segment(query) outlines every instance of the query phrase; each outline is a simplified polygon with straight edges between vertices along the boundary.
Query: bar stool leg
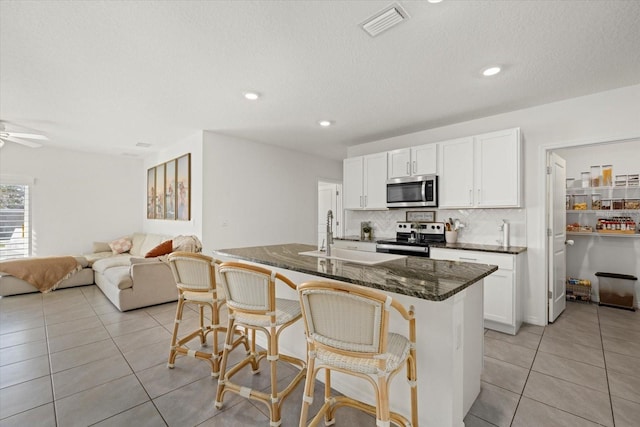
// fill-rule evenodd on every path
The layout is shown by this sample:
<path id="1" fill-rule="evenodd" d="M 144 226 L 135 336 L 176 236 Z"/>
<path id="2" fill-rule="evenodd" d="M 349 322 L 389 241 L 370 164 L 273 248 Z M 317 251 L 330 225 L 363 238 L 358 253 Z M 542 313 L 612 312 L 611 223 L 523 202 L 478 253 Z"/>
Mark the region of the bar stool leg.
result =
<path id="1" fill-rule="evenodd" d="M 177 354 L 177 340 L 179 325 L 182 319 L 184 304 L 184 297 L 181 291 L 178 300 L 178 305 L 176 310 L 176 314 L 174 322 L 174 326 L 172 336 L 170 347 L 170 352 L 167 366 L 172 369 L 175 365 L 175 361 Z"/>

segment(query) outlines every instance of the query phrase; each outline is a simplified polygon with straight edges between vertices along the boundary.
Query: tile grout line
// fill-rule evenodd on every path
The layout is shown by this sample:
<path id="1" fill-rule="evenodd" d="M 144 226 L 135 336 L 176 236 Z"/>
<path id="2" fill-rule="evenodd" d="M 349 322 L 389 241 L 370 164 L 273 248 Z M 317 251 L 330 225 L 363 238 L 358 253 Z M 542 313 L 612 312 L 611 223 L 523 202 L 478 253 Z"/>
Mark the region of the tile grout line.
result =
<path id="1" fill-rule="evenodd" d="M 613 404 L 610 383 L 609 378 L 609 374 L 607 366 L 607 361 L 604 346 L 604 340 L 602 334 L 600 319 L 600 306 L 598 305 L 596 310 L 600 335 L 600 339 L 602 346 L 602 353 L 603 359 L 605 366 L 605 374 L 607 382 L 607 387 L 609 398 L 610 410 L 612 422 L 614 427 L 616 423 L 615 420 L 615 415 L 613 411 Z"/>

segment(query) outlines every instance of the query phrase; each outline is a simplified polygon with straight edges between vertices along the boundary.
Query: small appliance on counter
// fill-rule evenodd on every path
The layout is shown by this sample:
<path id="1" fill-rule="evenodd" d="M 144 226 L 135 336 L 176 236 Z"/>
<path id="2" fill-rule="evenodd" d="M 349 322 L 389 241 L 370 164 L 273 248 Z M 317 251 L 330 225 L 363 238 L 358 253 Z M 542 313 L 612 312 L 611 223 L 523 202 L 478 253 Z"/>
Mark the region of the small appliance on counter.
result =
<path id="1" fill-rule="evenodd" d="M 378 252 L 402 255 L 411 255 L 416 256 L 429 257 L 429 243 L 441 243 L 445 242 L 445 224 L 441 222 L 426 222 L 422 223 L 398 222 L 396 225 L 396 239 L 390 240 L 383 240 L 377 241 L 376 251 Z"/>

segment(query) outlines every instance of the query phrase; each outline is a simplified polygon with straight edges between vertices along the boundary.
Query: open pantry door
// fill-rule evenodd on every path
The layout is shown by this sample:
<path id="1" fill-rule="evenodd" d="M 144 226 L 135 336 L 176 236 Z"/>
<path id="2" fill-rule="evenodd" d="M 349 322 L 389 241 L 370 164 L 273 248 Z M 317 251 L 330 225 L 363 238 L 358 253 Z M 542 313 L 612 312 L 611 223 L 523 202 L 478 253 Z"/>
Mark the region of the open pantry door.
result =
<path id="1" fill-rule="evenodd" d="M 564 310 L 566 306 L 566 245 L 574 242 L 566 240 L 566 161 L 556 153 L 550 152 L 547 169 L 548 178 L 547 191 L 549 199 L 547 204 L 548 210 L 548 252 L 549 256 L 548 265 L 548 314 L 549 322 L 553 322 Z"/>

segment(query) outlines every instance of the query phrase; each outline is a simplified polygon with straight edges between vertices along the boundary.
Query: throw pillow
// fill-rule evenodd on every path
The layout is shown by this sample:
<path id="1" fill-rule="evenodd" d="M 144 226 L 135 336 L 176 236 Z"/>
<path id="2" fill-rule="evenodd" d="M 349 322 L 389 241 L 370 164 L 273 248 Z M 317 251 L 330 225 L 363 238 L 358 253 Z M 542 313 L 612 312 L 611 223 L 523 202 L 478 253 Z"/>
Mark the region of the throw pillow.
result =
<path id="1" fill-rule="evenodd" d="M 126 252 L 130 250 L 132 246 L 132 241 L 126 238 L 120 238 L 109 243 L 109 246 L 114 254 L 120 254 Z"/>
<path id="2" fill-rule="evenodd" d="M 172 240 L 168 240 L 161 243 L 155 247 L 145 254 L 145 258 L 157 257 L 159 256 L 168 254 L 172 252 L 173 248 Z"/>

